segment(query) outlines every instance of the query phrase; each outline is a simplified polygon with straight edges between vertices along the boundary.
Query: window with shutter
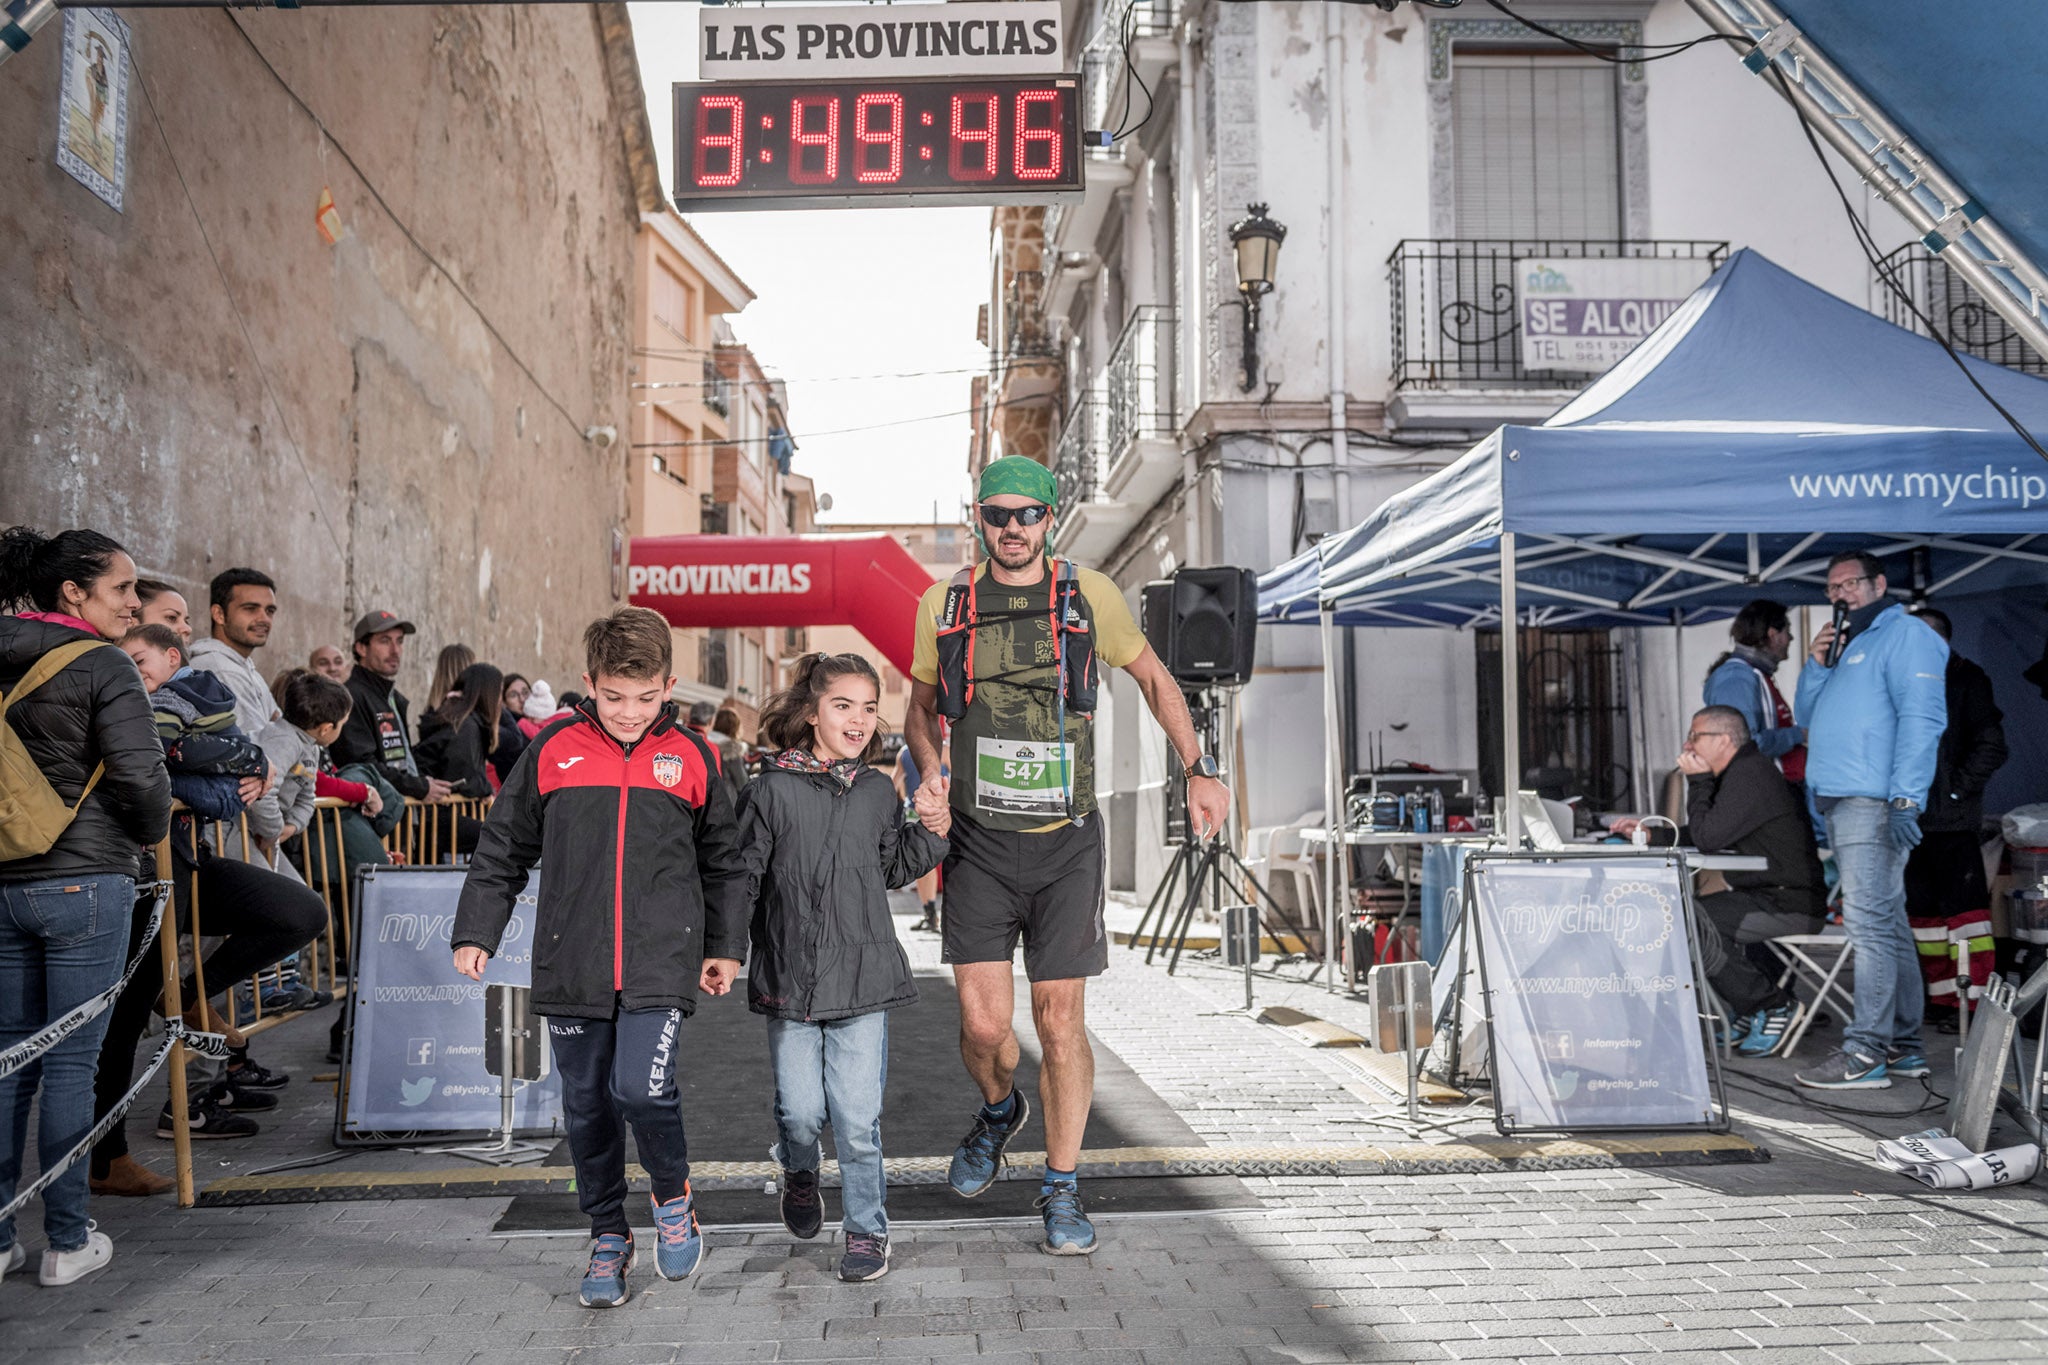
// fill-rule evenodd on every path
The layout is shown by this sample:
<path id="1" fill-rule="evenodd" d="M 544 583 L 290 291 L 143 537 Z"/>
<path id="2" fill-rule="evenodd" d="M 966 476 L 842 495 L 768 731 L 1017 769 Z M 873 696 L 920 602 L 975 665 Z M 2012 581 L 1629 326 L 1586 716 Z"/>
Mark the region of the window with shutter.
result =
<path id="1" fill-rule="evenodd" d="M 1453 60 L 1452 85 L 1455 232 L 1462 239 L 1617 240 L 1621 235 L 1620 156 L 1615 66 L 1592 59 L 1549 55 L 1458 52 Z"/>

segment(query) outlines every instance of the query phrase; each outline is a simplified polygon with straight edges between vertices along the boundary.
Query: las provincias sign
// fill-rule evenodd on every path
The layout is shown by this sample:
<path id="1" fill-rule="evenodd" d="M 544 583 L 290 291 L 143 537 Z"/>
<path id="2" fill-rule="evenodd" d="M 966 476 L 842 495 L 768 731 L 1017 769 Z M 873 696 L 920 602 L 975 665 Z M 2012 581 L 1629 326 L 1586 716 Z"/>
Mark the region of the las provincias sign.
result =
<path id="1" fill-rule="evenodd" d="M 976 75 L 1042 75 L 1063 68 L 1061 7 L 1057 0 L 1006 0 L 1002 3 L 964 3 L 869 6 L 704 6 L 700 12 L 699 79 L 705 81 L 799 79 L 838 75 L 874 78 Z"/>

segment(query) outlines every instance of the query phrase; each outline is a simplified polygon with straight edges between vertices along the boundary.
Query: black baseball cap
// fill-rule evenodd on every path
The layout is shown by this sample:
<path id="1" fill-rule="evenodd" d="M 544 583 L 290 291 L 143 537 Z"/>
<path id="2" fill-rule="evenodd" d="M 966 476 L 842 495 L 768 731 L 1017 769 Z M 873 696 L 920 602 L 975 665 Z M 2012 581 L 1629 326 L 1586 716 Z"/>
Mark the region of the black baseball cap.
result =
<path id="1" fill-rule="evenodd" d="M 373 635 L 393 629 L 397 629 L 408 635 L 418 633 L 415 625 L 398 617 L 394 613 L 383 610 L 372 610 L 361 617 L 356 624 L 352 637 L 354 641 L 359 642 Z"/>

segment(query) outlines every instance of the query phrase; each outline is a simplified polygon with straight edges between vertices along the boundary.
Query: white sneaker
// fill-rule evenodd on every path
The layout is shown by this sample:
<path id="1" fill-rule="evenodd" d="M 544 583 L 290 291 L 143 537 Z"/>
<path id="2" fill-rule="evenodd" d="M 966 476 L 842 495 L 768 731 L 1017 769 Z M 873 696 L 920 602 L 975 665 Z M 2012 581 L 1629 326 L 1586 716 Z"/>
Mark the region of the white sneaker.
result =
<path id="1" fill-rule="evenodd" d="M 110 1263 L 113 1253 L 112 1239 L 97 1230 L 96 1224 L 90 1223 L 86 1245 L 72 1251 L 59 1251 L 49 1247 L 44 1251 L 39 1278 L 42 1285 L 49 1287 L 68 1285 L 104 1268 Z"/>
<path id="2" fill-rule="evenodd" d="M 27 1255 L 18 1242 L 9 1247 L 5 1255 L 0 1255 L 0 1278 L 4 1278 L 7 1273 L 22 1269 L 27 1264 Z"/>

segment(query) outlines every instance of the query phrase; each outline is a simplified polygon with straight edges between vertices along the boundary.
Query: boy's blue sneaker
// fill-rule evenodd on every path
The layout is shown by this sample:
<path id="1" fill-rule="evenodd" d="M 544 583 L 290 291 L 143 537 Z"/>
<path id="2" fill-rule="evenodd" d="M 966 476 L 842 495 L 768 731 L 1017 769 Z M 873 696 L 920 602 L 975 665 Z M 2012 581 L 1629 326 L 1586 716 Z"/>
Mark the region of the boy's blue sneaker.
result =
<path id="1" fill-rule="evenodd" d="M 676 1281 L 688 1279 L 701 1268 L 705 1257 L 705 1242 L 693 1207 L 693 1194 L 686 1184 L 685 1194 L 665 1203 L 651 1201 L 658 1235 L 656 1255 L 658 1273 L 665 1279 Z"/>
<path id="2" fill-rule="evenodd" d="M 1806 1006 L 1796 1000 L 1790 1004 L 1757 1012 L 1750 1018 L 1745 1036 L 1736 1049 L 1742 1056 L 1757 1057 L 1774 1055 L 1783 1045 L 1785 1040 L 1805 1016 Z"/>
<path id="3" fill-rule="evenodd" d="M 1868 1089 L 1887 1088 L 1891 1086 L 1886 1062 L 1844 1049 L 1832 1054 L 1813 1069 L 1795 1074 L 1795 1080 L 1799 1085 L 1816 1089 Z"/>
<path id="4" fill-rule="evenodd" d="M 1886 1072 L 1890 1076 L 1906 1078 L 1922 1078 L 1931 1075 L 1931 1066 L 1924 1055 L 1916 1050 L 1894 1048 L 1887 1051 Z"/>
<path id="5" fill-rule="evenodd" d="M 1066 1256 L 1091 1254 L 1096 1248 L 1096 1232 L 1083 1211 L 1076 1182 L 1060 1180 L 1046 1183 L 1036 1204 L 1043 1216 L 1045 1233 L 1042 1249 L 1049 1254 Z"/>
<path id="6" fill-rule="evenodd" d="M 949 1184 L 954 1192 L 964 1197 L 974 1197 L 986 1191 L 995 1180 L 1002 1166 L 1004 1150 L 1026 1123 L 1030 1114 L 1029 1102 L 1021 1091 L 1012 1090 L 1011 1099 L 1014 1109 L 1007 1123 L 992 1122 L 984 1109 L 977 1112 L 971 1129 L 954 1153 L 949 1170 Z"/>
<path id="7" fill-rule="evenodd" d="M 594 1240 L 587 1270 L 579 1289 L 579 1301 L 584 1307 L 607 1308 L 623 1304 L 631 1297 L 626 1276 L 634 1261 L 634 1245 L 630 1235 L 604 1234 Z"/>

